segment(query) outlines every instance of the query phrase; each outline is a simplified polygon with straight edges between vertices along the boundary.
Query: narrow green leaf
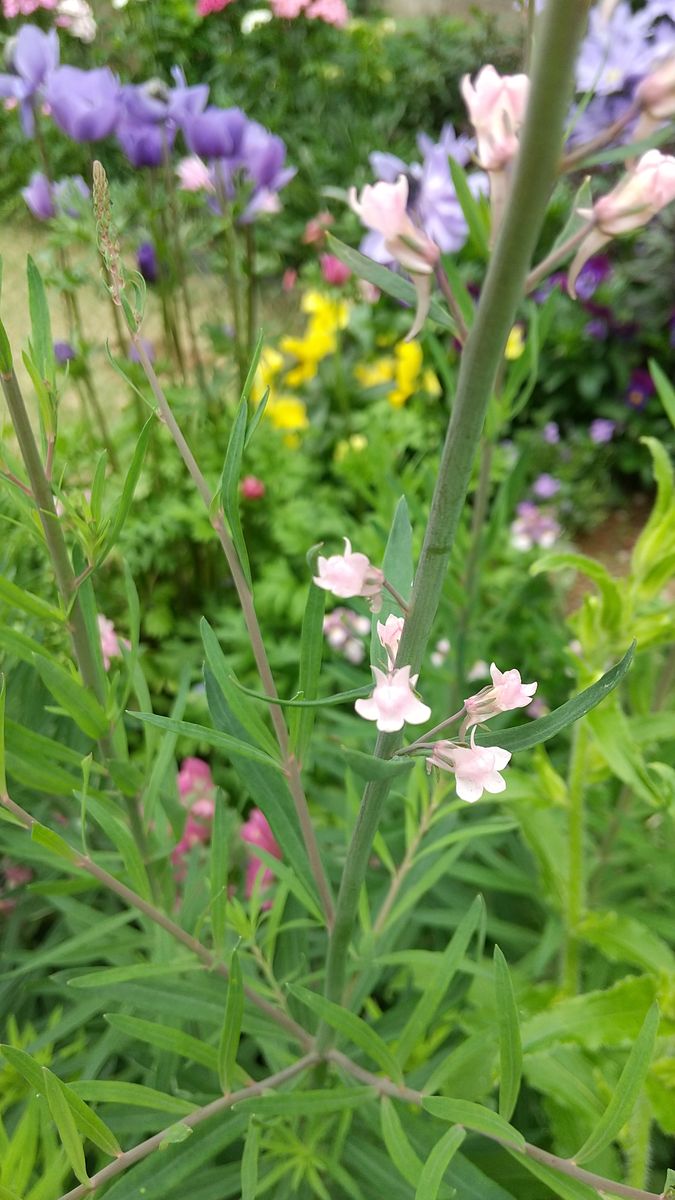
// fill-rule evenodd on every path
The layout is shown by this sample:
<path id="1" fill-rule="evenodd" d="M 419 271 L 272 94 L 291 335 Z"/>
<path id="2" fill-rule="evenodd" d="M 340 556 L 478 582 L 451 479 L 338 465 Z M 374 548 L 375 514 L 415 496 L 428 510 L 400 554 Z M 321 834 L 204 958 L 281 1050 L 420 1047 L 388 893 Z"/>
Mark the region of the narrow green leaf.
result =
<path id="1" fill-rule="evenodd" d="M 276 706 L 284 708 L 313 709 L 341 704 L 353 699 L 364 696 L 368 692 L 372 690 L 372 684 L 365 685 L 345 692 L 312 699 L 304 699 L 271 697 L 265 693 L 258 692 L 243 685 L 231 676 L 230 681 L 236 689 L 245 695 L 272 706 Z"/>
<path id="2" fill-rule="evenodd" d="M 4 674 L 0 674 L 0 795 L 7 795 L 7 790 L 5 760 L 5 711 L 6 689 L 6 682 Z"/>
<path id="3" fill-rule="evenodd" d="M 337 239 L 328 232 L 327 238 L 331 251 L 359 277 L 377 286 L 380 290 L 415 309 L 417 301 L 415 289 L 412 283 Z M 451 331 L 455 331 L 454 323 L 445 309 L 437 300 L 432 300 L 429 314 L 438 325 Z"/>
<path id="4" fill-rule="evenodd" d="M 575 165 L 574 170 L 578 171 L 598 165 L 603 166 L 612 163 L 618 163 L 637 158 L 649 150 L 658 147 L 672 138 L 672 131 L 669 124 L 660 127 L 647 137 L 611 148 L 605 148 L 598 153 L 592 155 Z"/>
<path id="5" fill-rule="evenodd" d="M 0 320 L 0 373 L 6 376 L 10 376 L 13 370 L 13 359 L 11 347 L 4 323 Z"/>
<path id="6" fill-rule="evenodd" d="M 54 1076 L 44 1067 L 42 1073 L 44 1091 L 51 1114 L 56 1126 L 63 1146 L 73 1171 L 80 1182 L 84 1184 L 89 1184 L 89 1177 L 87 1173 L 83 1145 L 72 1112 Z"/>
<path id="7" fill-rule="evenodd" d="M 511 1118 L 517 1101 L 522 1075 L 522 1049 L 518 1011 L 510 972 L 505 958 L 499 946 L 495 945 L 494 952 L 494 976 L 497 1014 L 499 1029 L 500 1063 L 499 1113 L 507 1122 Z"/>
<path id="8" fill-rule="evenodd" d="M 459 1124 L 483 1134 L 488 1137 L 504 1140 L 518 1149 L 524 1149 L 525 1139 L 517 1130 L 492 1110 L 470 1101 L 449 1099 L 437 1097 L 423 1098 L 422 1105 L 424 1109 L 440 1119 Z"/>
<path id="9" fill-rule="evenodd" d="M 87 1080 L 73 1082 L 70 1086 L 82 1099 L 94 1102 L 120 1104 L 152 1109 L 184 1116 L 194 1111 L 195 1105 L 182 1099 L 139 1084 L 108 1080 Z"/>
<path id="10" fill-rule="evenodd" d="M 172 788 L 175 789 L 175 777 L 173 773 L 175 769 L 174 756 L 178 733 L 170 729 L 165 729 L 159 749 L 153 756 L 153 761 L 147 785 L 144 790 L 141 804 L 146 829 L 154 819 L 157 804 L 169 770 L 172 771 Z M 184 712 L 190 687 L 190 671 L 188 667 L 181 672 L 178 689 L 170 714 L 170 721 L 180 721 Z M 152 727 L 156 724 L 148 718 L 154 714 L 145 714 L 144 725 Z"/>
<path id="11" fill-rule="evenodd" d="M 597 1200 L 598 1192 L 577 1180 L 568 1176 L 560 1174 L 553 1169 L 531 1158 L 526 1154 L 519 1153 L 507 1148 L 507 1151 L 518 1164 L 526 1169 L 549 1189 L 563 1200 Z"/>
<path id="12" fill-rule="evenodd" d="M 596 1127 L 578 1152 L 572 1156 L 575 1162 L 581 1163 L 595 1157 L 617 1137 L 630 1115 L 636 1102 L 650 1065 L 656 1039 L 660 1016 L 658 1005 L 654 1003 L 648 1012 L 639 1034 L 633 1046 L 608 1106 Z"/>
<path id="13" fill-rule="evenodd" d="M 634 655 L 636 642 L 633 642 L 622 659 L 596 682 L 546 716 L 530 722 L 527 726 L 521 726 L 492 733 L 481 731 L 476 734 L 476 745 L 491 746 L 497 745 L 512 752 L 528 749 L 555 736 L 574 722 L 594 708 L 619 684 L 626 674 L 630 666 Z"/>
<path id="14" fill-rule="evenodd" d="M 480 257 L 486 262 L 490 255 L 489 242 L 490 231 L 486 214 L 481 208 L 480 201 L 475 198 L 470 188 L 466 173 L 461 165 L 457 160 L 450 156 L 448 162 L 453 183 L 458 200 L 469 229 L 470 236 Z"/>
<path id="15" fill-rule="evenodd" d="M 394 757 L 390 759 L 379 759 L 371 755 L 341 745 L 340 750 L 341 756 L 352 770 L 361 778 L 367 781 L 390 778 L 406 774 L 414 764 L 414 757 Z"/>
<path id="16" fill-rule="evenodd" d="M 65 619 L 64 614 L 60 609 L 28 591 L 19 587 L 6 578 L 0 576 L 0 600 L 10 606 L 19 609 L 43 620 L 52 621 L 62 625 Z"/>
<path id="17" fill-rule="evenodd" d="M 126 714 L 132 719 L 158 727 L 177 734 L 193 738 L 233 755 L 250 759 L 283 772 L 282 764 L 258 748 L 215 729 L 193 723 L 149 713 L 139 713 L 131 710 Z"/>
<path id="18" fill-rule="evenodd" d="M 369 1024 L 354 1013 L 327 999 L 319 993 L 313 992 L 299 985 L 291 984 L 288 990 L 308 1008 L 335 1029 L 344 1035 L 367 1054 L 390 1076 L 400 1080 L 401 1072 L 398 1063 L 382 1038 Z"/>
<path id="19" fill-rule="evenodd" d="M 415 1193 L 415 1200 L 436 1200 L 446 1171 L 454 1155 L 464 1140 L 466 1135 L 465 1130 L 458 1126 L 454 1126 L 445 1133 L 434 1147 L 428 1157 L 421 1174 Z"/>
<path id="20" fill-rule="evenodd" d="M 71 863 L 77 863 L 80 855 L 58 834 L 37 822 L 31 826 L 31 839 L 44 847 L 61 858 Z"/>
<path id="21" fill-rule="evenodd" d="M 266 409 L 271 389 L 267 387 L 264 392 L 262 397 L 255 410 L 249 419 L 247 429 L 244 449 L 247 448 L 255 433 L 258 427 Z"/>
<path id="22" fill-rule="evenodd" d="M 0 1184 L 0 1200 L 21 1200 L 21 1198 L 14 1192 Z M 2 354 L 1 339 L 0 337 L 0 371 L 4 370 L 1 354 Z"/>
<path id="23" fill-rule="evenodd" d="M 258 1162 L 261 1133 L 261 1127 L 254 1117 L 250 1117 L 241 1162 L 241 1200 L 255 1200 L 258 1186 Z"/>
<path id="24" fill-rule="evenodd" d="M 326 592 L 310 581 L 303 621 L 301 635 L 298 689 L 305 700 L 316 700 L 320 676 L 324 641 L 323 626 Z M 314 709 L 305 708 L 299 712 L 293 713 L 290 722 L 290 747 L 300 763 L 304 761 L 311 739 L 315 718 Z"/>
<path id="25" fill-rule="evenodd" d="M 223 793 L 219 788 L 216 795 L 213 823 L 211 837 L 210 886 L 211 901 L 210 908 L 211 926 L 215 953 L 219 956 L 223 955 L 226 926 L 228 897 L 227 893 L 230 858 L 230 842 L 233 831 L 233 815 L 226 805 Z"/>
<path id="26" fill-rule="evenodd" d="M 155 423 L 154 415 L 148 419 L 138 438 L 120 497 L 115 507 L 110 527 L 108 532 L 100 555 L 97 560 L 97 566 L 100 566 L 118 541 L 132 504 L 136 488 L 143 466 L 148 443 Z"/>
<path id="27" fill-rule="evenodd" d="M 39 271 L 30 254 L 27 259 L 27 271 L 29 306 L 31 325 L 31 342 L 35 362 L 41 377 L 49 382 L 53 388 L 55 377 L 55 360 L 49 310 L 43 282 Z"/>
<path id="28" fill-rule="evenodd" d="M 224 1093 L 231 1091 L 240 1038 L 244 1007 L 244 993 L 243 978 L 237 948 L 232 954 L 224 1019 L 220 1037 L 218 1052 L 218 1070 L 221 1087 Z"/>
<path id="29" fill-rule="evenodd" d="M 406 1134 L 392 1100 L 386 1097 L 382 1097 L 380 1108 L 380 1121 L 383 1140 L 388 1154 L 394 1166 L 405 1180 L 413 1187 L 417 1186 L 424 1165 L 414 1150 Z"/>
<path id="30" fill-rule="evenodd" d="M 125 823 L 118 816 L 108 800 L 102 801 L 94 797 L 90 792 L 87 798 L 87 807 L 88 813 L 104 832 L 120 855 L 133 889 L 147 901 L 152 901 L 152 890 L 143 858 L 134 836 Z M 77 799 L 83 800 L 81 793 L 76 792 Z"/>
<path id="31" fill-rule="evenodd" d="M 256 707 L 245 699 L 214 632 L 206 620 L 202 618 L 200 630 L 204 647 L 206 662 L 221 693 L 228 707 L 250 736 L 251 740 L 274 758 L 278 753 L 278 745 L 273 735 L 261 717 Z"/>
<path id="32" fill-rule="evenodd" d="M 563 245 L 576 233 L 588 224 L 588 219 L 580 215 L 579 209 L 590 209 L 593 205 L 593 199 L 590 176 L 586 176 L 582 181 L 570 206 L 568 220 L 556 238 L 550 250 L 554 251 Z"/>
<path id="33" fill-rule="evenodd" d="M 377 1093 L 373 1088 L 365 1087 L 346 1088 L 341 1088 L 286 1092 L 245 1099 L 233 1106 L 235 1111 L 251 1111 L 262 1116 L 283 1115 L 308 1115 L 329 1113 L 358 1107 L 366 1101 L 376 1099 Z"/>
<path id="34" fill-rule="evenodd" d="M 45 659 L 36 657 L 35 666 L 44 684 L 57 702 L 85 734 L 95 740 L 105 735 L 108 729 L 108 720 L 105 712 L 91 691 L 85 687 L 63 668 Z"/>
<path id="35" fill-rule="evenodd" d="M 249 560 L 241 522 L 239 500 L 239 487 L 248 413 L 246 396 L 242 396 L 236 412 L 229 439 L 221 478 L 220 489 L 221 502 L 241 567 L 250 589 L 252 585 Z"/>
<path id="36" fill-rule="evenodd" d="M 482 897 L 477 896 L 459 924 L 442 955 L 439 956 L 439 962 L 434 976 L 429 979 L 427 986 L 406 1023 L 399 1039 L 396 1054 L 399 1063 L 404 1064 L 423 1038 L 453 978 L 465 955 L 471 939 L 478 925 L 483 907 Z"/>
<path id="37" fill-rule="evenodd" d="M 218 1057 L 216 1049 L 200 1039 L 185 1033 L 180 1029 L 120 1013 L 105 1013 L 104 1018 L 111 1027 L 129 1036 L 154 1047 L 174 1053 L 187 1060 L 195 1062 L 215 1071 L 218 1064 Z"/>
<path id="38" fill-rule="evenodd" d="M 662 404 L 673 426 L 675 427 L 675 388 L 666 375 L 656 360 L 652 358 L 648 363 L 651 376 Z"/>

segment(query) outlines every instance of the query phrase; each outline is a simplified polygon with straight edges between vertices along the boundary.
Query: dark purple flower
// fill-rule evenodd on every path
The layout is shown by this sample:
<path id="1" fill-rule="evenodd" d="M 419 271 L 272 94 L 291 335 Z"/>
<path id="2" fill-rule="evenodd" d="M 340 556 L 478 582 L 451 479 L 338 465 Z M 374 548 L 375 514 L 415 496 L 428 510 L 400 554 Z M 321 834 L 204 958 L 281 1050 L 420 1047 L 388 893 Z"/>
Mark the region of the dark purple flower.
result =
<path id="1" fill-rule="evenodd" d="M 539 287 L 532 292 L 532 299 L 539 303 L 543 303 L 551 294 L 557 288 L 565 288 L 567 279 L 566 273 L 558 271 L 552 274 L 539 285 Z"/>
<path id="2" fill-rule="evenodd" d="M 29 184 L 20 191 L 32 215 L 38 220 L 44 221 L 53 218 L 56 214 L 56 210 L 52 186 L 44 173 L 35 171 L 31 176 Z"/>
<path id="3" fill-rule="evenodd" d="M 0 75 L 0 98 L 17 100 L 20 105 L 22 125 L 27 136 L 32 136 L 35 129 L 35 105 L 46 87 L 52 74 L 59 66 L 59 45 L 57 32 L 52 29 L 47 34 L 36 26 L 28 24 L 23 26 L 15 37 L 8 41 L 5 51 L 6 64 L 10 73 Z"/>
<path id="4" fill-rule="evenodd" d="M 596 340 L 602 341 L 606 340 L 609 334 L 609 325 L 606 319 L 601 317 L 595 317 L 590 320 L 584 328 L 584 332 L 590 337 Z"/>
<path id="5" fill-rule="evenodd" d="M 97 141 L 107 136 L 115 129 L 120 113 L 120 101 L 121 89 L 118 81 L 109 68 L 96 68 L 88 71 L 69 66 L 61 66 L 51 77 L 46 92 L 46 97 L 53 118 L 58 127 L 75 141 L 82 142 Z"/>
<path id="6" fill-rule="evenodd" d="M 646 368 L 635 368 L 631 374 L 627 391 L 625 397 L 626 404 L 633 409 L 640 410 L 645 408 L 650 398 L 655 392 L 655 386 L 649 372 Z"/>
<path id="7" fill-rule="evenodd" d="M 591 424 L 589 428 L 589 435 L 592 442 L 598 445 L 605 444 L 611 441 L 615 432 L 617 423 L 611 419 L 597 418 Z"/>
<path id="8" fill-rule="evenodd" d="M 138 123 L 124 118 L 117 123 L 116 136 L 129 162 L 136 168 L 146 167 L 155 168 L 166 162 L 175 137 L 175 130 L 169 130 L 159 124 L 147 123 Z"/>
<path id="9" fill-rule="evenodd" d="M 548 473 L 542 473 L 534 482 L 532 490 L 534 495 L 540 499 L 551 499 L 560 489 L 560 482 Z"/>
<path id="10" fill-rule="evenodd" d="M 149 283 L 156 283 L 159 275 L 159 267 L 155 247 L 153 243 L 146 241 L 138 245 L 136 256 L 138 268 L 145 280 Z"/>
<path id="11" fill-rule="evenodd" d="M 611 274 L 612 268 L 609 258 L 604 255 L 596 255 L 587 260 L 577 277 L 575 288 L 578 298 L 584 301 L 590 300 L 601 283 Z"/>
<path id="12" fill-rule="evenodd" d="M 671 348 L 675 348 L 675 310 L 671 315 L 668 323 L 669 333 L 669 343 Z"/>
<path id="13" fill-rule="evenodd" d="M 76 358 L 76 352 L 73 346 L 68 341 L 55 341 L 53 344 L 54 353 L 57 363 L 64 365 Z"/>
<path id="14" fill-rule="evenodd" d="M 542 435 L 544 441 L 551 445 L 559 443 L 560 439 L 560 432 L 558 424 L 553 421 L 549 421 L 543 426 Z"/>
<path id="15" fill-rule="evenodd" d="M 185 118 L 183 125 L 185 139 L 191 152 L 208 159 L 223 159 L 235 166 L 240 166 L 242 144 L 248 121 L 242 110 L 235 107 L 224 109 L 209 105 L 203 112 L 190 115 Z"/>

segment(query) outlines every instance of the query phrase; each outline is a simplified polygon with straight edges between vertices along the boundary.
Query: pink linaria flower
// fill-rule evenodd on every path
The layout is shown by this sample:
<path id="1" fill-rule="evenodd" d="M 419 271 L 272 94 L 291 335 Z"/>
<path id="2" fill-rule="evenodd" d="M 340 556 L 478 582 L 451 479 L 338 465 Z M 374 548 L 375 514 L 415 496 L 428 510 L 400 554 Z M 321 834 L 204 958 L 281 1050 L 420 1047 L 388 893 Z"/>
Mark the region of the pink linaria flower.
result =
<path id="1" fill-rule="evenodd" d="M 348 538 L 344 538 L 345 550 L 343 554 L 328 557 L 319 556 L 317 561 L 318 575 L 312 578 L 315 584 L 341 598 L 360 596 L 370 598 L 372 611 L 377 612 L 381 607 L 381 592 L 384 576 L 381 570 L 372 566 L 367 556 L 358 552 L 352 552 L 351 544 Z"/>
<path id="2" fill-rule="evenodd" d="M 302 238 L 303 243 L 307 244 L 311 244 L 323 241 L 325 238 L 326 229 L 334 223 L 334 219 L 330 212 L 326 211 L 322 211 L 308 221 L 305 227 Z"/>
<path id="3" fill-rule="evenodd" d="M 500 773 L 507 765 L 511 758 L 511 753 L 499 747 L 476 747 L 474 740 L 475 729 L 472 733 L 470 746 L 466 747 L 457 746 L 451 741 L 440 741 L 436 743 L 433 752 L 427 759 L 427 769 L 433 766 L 455 773 L 457 794 L 464 801 L 472 803 L 480 799 L 484 791 L 495 795 L 505 790 L 506 784 Z"/>
<path id="4" fill-rule="evenodd" d="M 196 9 L 199 16 L 207 16 L 225 9 L 234 0 L 197 0 Z"/>
<path id="5" fill-rule="evenodd" d="M 243 841 L 252 847 L 259 847 L 275 858 L 282 859 L 281 851 L 275 839 L 268 821 L 260 809 L 254 808 L 249 815 L 248 819 L 241 827 L 240 834 Z M 274 874 L 271 869 L 263 864 L 262 860 L 249 850 L 249 859 L 246 872 L 245 891 L 246 898 L 250 898 L 256 881 L 262 870 L 261 882 L 261 889 L 267 888 L 274 878 Z"/>
<path id="6" fill-rule="evenodd" d="M 2 0 L 2 7 L 4 19 L 10 19 L 19 16 L 30 16 L 37 10 L 41 8 L 47 10 L 55 8 L 58 0 Z"/>
<path id="7" fill-rule="evenodd" d="M 309 0 L 270 0 L 270 6 L 275 17 L 285 19 L 293 19 L 297 18 L 306 6 Z"/>
<path id="8" fill-rule="evenodd" d="M 130 649 L 130 643 L 125 639 L 120 640 L 115 630 L 113 622 L 100 613 L 97 616 L 104 667 L 106 671 L 110 668 L 112 658 L 122 658 L 121 644 Z"/>
<path id="9" fill-rule="evenodd" d="M 241 481 L 239 490 L 244 499 L 253 500 L 261 499 L 265 495 L 266 489 L 265 484 L 259 479 L 252 475 L 247 475 Z"/>
<path id="10" fill-rule="evenodd" d="M 335 256 L 330 254 L 324 254 L 320 256 L 320 265 L 323 278 L 326 283 L 333 286 L 340 286 L 347 282 L 351 276 L 351 270 L 339 259 Z"/>
<path id="11" fill-rule="evenodd" d="M 390 667 L 394 666 L 398 649 L 404 626 L 404 618 L 390 613 L 385 623 L 377 622 L 377 632 L 380 643 L 387 653 Z"/>
<path id="12" fill-rule="evenodd" d="M 502 712 L 526 707 L 530 704 L 538 686 L 537 682 L 524 684 L 517 668 L 501 672 L 493 661 L 490 667 L 492 684 L 464 701 L 464 706 L 471 723 L 482 722 Z"/>
<path id="13" fill-rule="evenodd" d="M 518 132 L 524 120 L 529 92 L 529 78 L 525 75 L 501 76 L 492 65 L 486 65 L 478 73 L 472 85 L 469 75 L 464 76 L 461 83 L 461 90 L 477 137 L 479 162 L 484 169 L 491 172 L 503 170 L 514 157 L 518 149 Z"/>
<path id="14" fill-rule="evenodd" d="M 344 27 L 349 18 L 349 12 L 343 0 L 313 0 L 306 9 L 306 16 L 311 19 L 319 19 L 338 28 Z"/>
<path id="15" fill-rule="evenodd" d="M 192 155 L 181 159 L 176 168 L 176 173 L 178 177 L 180 187 L 184 190 L 192 192 L 202 191 L 215 192 L 215 186 L 208 167 L 204 161 L 197 155 Z"/>
<path id="16" fill-rule="evenodd" d="M 411 677 L 410 665 L 385 673 L 375 667 L 372 668 L 375 679 L 375 687 L 371 696 L 367 699 L 360 699 L 355 702 L 355 708 L 358 714 L 368 720 L 376 721 L 378 730 L 382 732 L 394 732 L 403 728 L 404 723 L 421 724 L 428 720 L 432 711 L 415 696 L 413 688 L 417 681 L 417 675 Z"/>
<path id="17" fill-rule="evenodd" d="M 207 821 L 211 821 L 214 815 L 216 786 L 208 763 L 197 757 L 189 757 L 184 759 L 177 777 L 177 782 L 180 799 L 184 806 L 189 808 L 191 816 Z"/>

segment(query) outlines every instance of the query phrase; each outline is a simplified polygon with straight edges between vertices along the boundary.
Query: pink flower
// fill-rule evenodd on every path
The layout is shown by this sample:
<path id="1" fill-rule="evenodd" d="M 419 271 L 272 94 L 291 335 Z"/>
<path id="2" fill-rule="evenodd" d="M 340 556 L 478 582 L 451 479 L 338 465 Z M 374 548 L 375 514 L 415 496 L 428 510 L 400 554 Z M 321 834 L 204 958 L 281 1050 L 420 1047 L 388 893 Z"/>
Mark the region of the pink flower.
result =
<path id="1" fill-rule="evenodd" d="M 32 870 L 28 867 L 17 864 L 6 858 L 3 864 L 3 872 L 6 885 L 9 890 L 13 890 L 26 884 L 32 880 L 33 876 Z"/>
<path id="2" fill-rule="evenodd" d="M 365 656 L 365 650 L 362 639 L 370 633 L 371 623 L 369 619 L 343 607 L 338 607 L 325 616 L 323 623 L 323 632 L 329 644 L 333 649 L 342 653 L 347 660 L 355 664 L 361 663 Z"/>
<path id="3" fill-rule="evenodd" d="M 285 292 L 291 292 L 297 283 L 298 275 L 297 270 L 293 268 L 287 268 L 284 272 L 282 278 L 282 290 Z"/>
<path id="4" fill-rule="evenodd" d="M 641 105 L 642 114 L 634 135 L 633 140 L 637 140 L 650 134 L 655 126 L 675 115 L 675 53 L 672 53 L 641 81 L 636 90 L 636 98 Z"/>
<path id="5" fill-rule="evenodd" d="M 345 547 L 344 554 L 329 557 L 319 556 L 317 561 L 318 575 L 313 578 L 315 584 L 341 598 L 360 596 L 370 598 L 372 611 L 377 612 L 381 606 L 381 590 L 384 577 L 382 571 L 372 566 L 367 556 L 361 553 L 352 553 L 350 540 L 344 537 Z"/>
<path id="6" fill-rule="evenodd" d="M 529 706 L 537 689 L 537 682 L 523 684 L 520 673 L 516 668 L 501 672 L 493 661 L 490 667 L 492 684 L 464 701 L 464 706 L 471 723 L 485 721 L 499 713 Z"/>
<path id="7" fill-rule="evenodd" d="M 178 791 L 182 802 L 189 802 L 191 797 L 211 794 L 216 790 L 209 764 L 205 761 L 197 757 L 187 757 L 182 763 L 177 778 Z"/>
<path id="8" fill-rule="evenodd" d="M 306 6 L 308 0 L 270 0 L 270 6 L 275 17 L 285 19 L 293 19 L 297 18 Z"/>
<path id="9" fill-rule="evenodd" d="M 568 292 L 575 296 L 575 282 L 585 263 L 613 237 L 636 230 L 647 223 L 662 209 L 675 199 L 675 156 L 661 154 L 658 150 L 651 150 L 642 156 L 632 170 L 626 174 L 615 188 L 596 202 L 591 210 L 579 209 L 579 214 L 594 224 L 582 242 L 570 267 L 568 275 Z"/>
<path id="10" fill-rule="evenodd" d="M 97 617 L 104 666 L 105 670 L 109 670 L 112 658 L 122 658 L 121 645 L 130 650 L 130 643 L 125 639 L 120 640 L 115 630 L 113 622 L 99 613 Z"/>
<path id="11" fill-rule="evenodd" d="M 348 22 L 349 12 L 343 0 L 313 0 L 306 9 L 306 16 L 311 19 L 319 19 L 338 28 L 342 28 Z"/>
<path id="12" fill-rule="evenodd" d="M 308 221 L 305 227 L 302 239 L 303 243 L 308 244 L 312 244 L 320 242 L 325 239 L 325 233 L 327 228 L 334 223 L 334 217 L 327 211 L 322 211 L 313 218 Z"/>
<path id="13" fill-rule="evenodd" d="M 197 0 L 196 9 L 197 14 L 203 17 L 224 10 L 234 0 Z"/>
<path id="14" fill-rule="evenodd" d="M 335 256 L 330 254 L 323 254 L 320 258 L 320 265 L 323 278 L 327 284 L 335 286 L 340 286 L 347 282 L 351 276 L 351 270 Z"/>
<path id="15" fill-rule="evenodd" d="M 177 882 L 181 882 L 185 877 L 186 873 L 185 858 L 195 846 L 207 843 L 211 835 L 211 827 L 208 821 L 204 822 L 196 819 L 192 812 L 188 814 L 182 837 L 171 852 L 171 861 L 174 868 L 174 875 Z"/>
<path id="16" fill-rule="evenodd" d="M 55 8 L 58 0 L 2 0 L 2 8 L 4 19 L 10 19 L 20 16 L 30 16 L 37 10 L 41 8 L 47 10 Z"/>
<path id="17" fill-rule="evenodd" d="M 265 495 L 266 489 L 265 484 L 259 479 L 251 474 L 243 478 L 240 484 L 240 492 L 243 498 L 250 500 L 255 500 L 260 499 Z"/>
<path id="18" fill-rule="evenodd" d="M 403 728 L 404 723 L 421 724 L 428 720 L 432 711 L 418 699 L 412 690 L 418 679 L 417 675 L 410 677 L 411 667 L 406 666 L 386 674 L 377 668 L 372 668 L 375 679 L 375 687 L 370 698 L 356 700 L 355 705 L 356 712 L 367 720 L 376 721 L 378 730 L 382 732 L 394 732 Z"/>
<path id="19" fill-rule="evenodd" d="M 250 846 L 259 847 L 275 858 L 281 859 L 282 854 L 266 818 L 260 809 L 254 808 L 249 815 L 248 820 L 241 826 L 240 835 L 242 840 Z M 274 878 L 273 870 L 263 864 L 262 860 L 253 853 L 249 852 L 250 856 L 247 866 L 245 886 L 245 892 L 246 898 L 250 898 L 257 878 L 262 870 L 261 888 L 267 888 Z"/>
<path id="20" fill-rule="evenodd" d="M 506 784 L 500 773 L 507 765 L 511 758 L 511 753 L 499 747 L 475 747 L 473 731 L 470 746 L 466 747 L 457 746 L 451 741 L 440 741 L 435 744 L 433 752 L 427 759 L 428 770 L 433 766 L 455 773 L 457 794 L 461 800 L 472 803 L 480 799 L 484 790 L 493 795 L 505 791 Z"/>
<path id="21" fill-rule="evenodd" d="M 553 514 L 528 501 L 523 501 L 517 505 L 518 516 L 512 523 L 510 529 L 512 547 L 522 551 L 528 551 L 536 545 L 544 549 L 548 549 L 555 543 L 561 532 L 560 525 Z"/>
<path id="22" fill-rule="evenodd" d="M 523 74 L 502 77 L 492 65 L 486 65 L 479 72 L 473 85 L 468 75 L 464 76 L 461 83 L 461 90 L 477 137 L 479 163 L 487 171 L 502 171 L 515 156 L 518 150 L 518 132 L 524 120 L 529 92 L 529 78 Z"/>
<path id="23" fill-rule="evenodd" d="M 215 186 L 208 167 L 204 161 L 195 154 L 181 159 L 176 168 L 176 173 L 178 177 L 180 187 L 184 190 L 192 192 L 204 191 L 215 192 Z"/>
<path id="24" fill-rule="evenodd" d="M 380 643 L 387 653 L 390 667 L 394 666 L 404 626 L 404 618 L 390 613 L 385 623 L 377 622 L 377 632 Z"/>

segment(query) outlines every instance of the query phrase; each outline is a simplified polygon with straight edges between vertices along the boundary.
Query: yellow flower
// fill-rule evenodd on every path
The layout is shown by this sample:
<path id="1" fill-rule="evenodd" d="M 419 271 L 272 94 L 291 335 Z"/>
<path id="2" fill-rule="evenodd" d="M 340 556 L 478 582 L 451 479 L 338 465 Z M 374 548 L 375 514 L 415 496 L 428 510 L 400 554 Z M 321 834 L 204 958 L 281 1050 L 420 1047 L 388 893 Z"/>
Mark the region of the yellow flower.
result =
<path id="1" fill-rule="evenodd" d="M 262 350 L 252 389 L 253 400 L 257 403 L 261 400 L 267 387 L 272 387 L 274 380 L 284 366 L 283 356 L 276 350 L 270 347 L 266 347 Z"/>
<path id="2" fill-rule="evenodd" d="M 311 317 L 308 334 L 311 334 L 313 327 L 328 332 L 335 332 L 346 327 L 349 319 L 350 306 L 345 300 L 332 298 L 316 290 L 310 290 L 304 294 L 301 303 L 302 311 Z"/>
<path id="3" fill-rule="evenodd" d="M 514 361 L 521 357 L 524 352 L 525 346 L 522 325 L 516 324 L 512 328 L 508 336 L 504 352 L 504 357 L 509 361 Z"/>
<path id="4" fill-rule="evenodd" d="M 394 351 L 396 363 L 395 372 L 395 380 L 396 386 L 388 395 L 389 402 L 395 407 L 402 407 L 415 392 L 419 384 L 419 378 L 423 363 L 423 353 L 419 342 L 415 340 L 409 342 L 402 342 L 397 344 Z"/>
<path id="5" fill-rule="evenodd" d="M 348 440 L 342 440 L 337 443 L 334 453 L 334 458 L 337 463 L 342 462 L 347 456 L 350 453 L 358 454 L 363 452 L 368 447 L 368 441 L 367 437 L 361 434 L 352 434 Z"/>
<path id="6" fill-rule="evenodd" d="M 355 367 L 354 374 L 359 383 L 365 388 L 372 388 L 393 381 L 395 374 L 395 363 L 393 357 L 382 357 L 371 363 L 360 364 Z"/>
<path id="7" fill-rule="evenodd" d="M 290 387 L 296 387 L 313 378 L 317 373 L 320 361 L 336 351 L 336 338 L 333 330 L 322 328 L 312 320 L 304 338 L 284 337 L 279 344 L 284 353 L 291 355 L 299 362 L 286 373 L 285 380 Z"/>
<path id="8" fill-rule="evenodd" d="M 441 386 L 437 376 L 431 369 L 426 369 L 423 374 L 422 385 L 425 391 L 431 396 L 435 398 L 441 394 Z"/>
<path id="9" fill-rule="evenodd" d="M 308 428 L 309 424 L 305 403 L 299 398 L 285 393 L 277 396 L 271 396 L 266 407 L 265 414 L 271 421 L 274 427 L 285 432 L 290 435 L 294 435 Z M 296 439 L 292 444 L 298 444 Z"/>

